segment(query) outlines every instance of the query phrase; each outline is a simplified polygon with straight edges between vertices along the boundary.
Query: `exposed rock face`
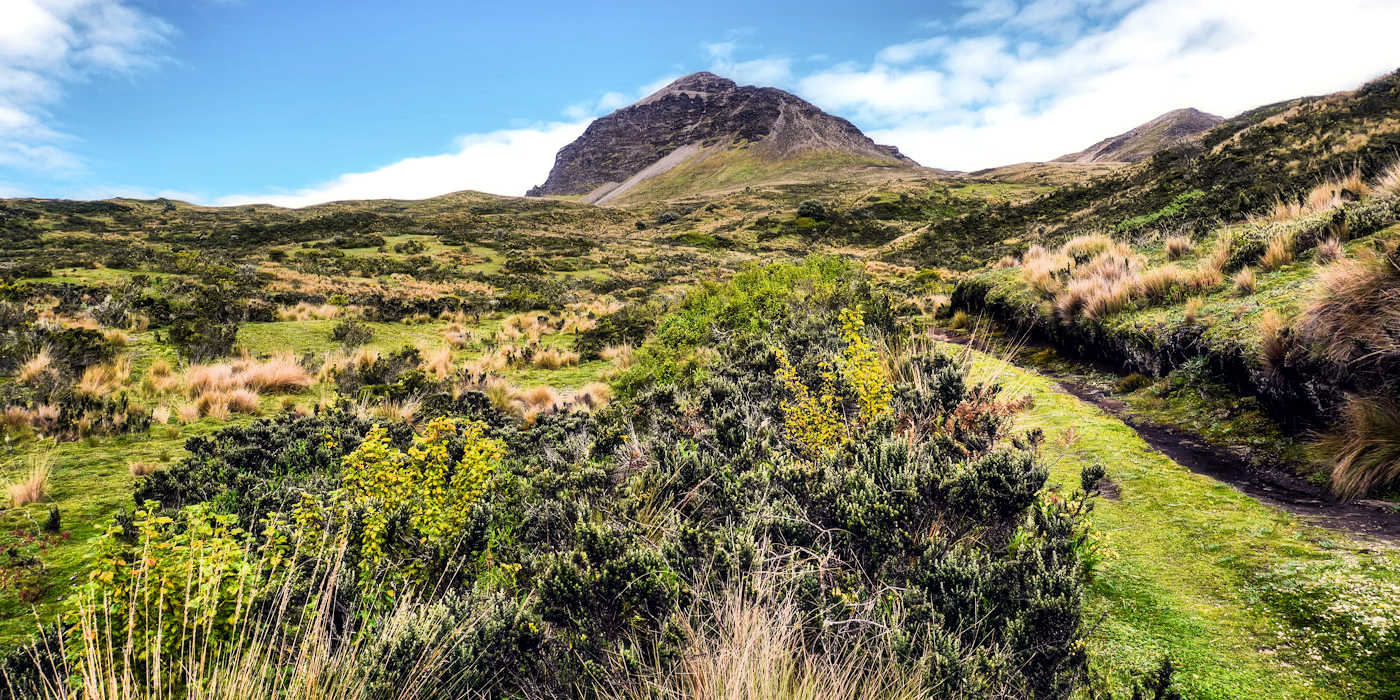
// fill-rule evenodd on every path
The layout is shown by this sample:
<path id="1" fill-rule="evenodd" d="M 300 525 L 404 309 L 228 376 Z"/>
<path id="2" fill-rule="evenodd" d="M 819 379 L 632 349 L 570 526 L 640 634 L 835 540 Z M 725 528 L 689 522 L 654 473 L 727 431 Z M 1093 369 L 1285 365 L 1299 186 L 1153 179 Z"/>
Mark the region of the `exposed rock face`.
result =
<path id="1" fill-rule="evenodd" d="M 530 190 L 527 196 L 587 194 L 604 185 L 623 183 L 637 175 L 683 147 L 694 150 L 747 142 L 766 156 L 777 160 L 805 151 L 834 151 L 915 165 L 895 148 L 876 144 L 850 122 L 827 114 L 802 99 L 778 89 L 742 86 L 706 71 L 685 76 L 636 103 L 595 120 L 578 139 L 561 149 L 546 182 Z"/>
<path id="2" fill-rule="evenodd" d="M 1207 130 L 1224 121 L 1222 117 L 1202 112 L 1191 107 L 1166 113 L 1125 133 L 1105 139 L 1082 151 L 1057 158 L 1054 162 L 1094 163 L 1103 162 L 1135 162 L 1146 159 L 1159 150 L 1192 137 Z"/>

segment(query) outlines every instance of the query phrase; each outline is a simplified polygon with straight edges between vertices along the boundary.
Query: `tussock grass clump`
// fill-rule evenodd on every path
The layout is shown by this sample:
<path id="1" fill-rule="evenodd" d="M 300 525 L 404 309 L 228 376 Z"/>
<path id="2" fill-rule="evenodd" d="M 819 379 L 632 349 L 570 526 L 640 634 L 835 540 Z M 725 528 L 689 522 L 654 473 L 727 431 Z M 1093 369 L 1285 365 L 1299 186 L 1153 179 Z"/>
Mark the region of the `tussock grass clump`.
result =
<path id="1" fill-rule="evenodd" d="M 42 348 L 20 366 L 16 374 L 16 381 L 25 384 L 32 384 L 41 377 L 54 371 L 52 356 L 48 348 Z"/>
<path id="2" fill-rule="evenodd" d="M 188 392 L 192 397 L 202 393 L 246 389 L 260 393 L 271 393 L 287 391 L 300 391 L 312 385 L 314 381 L 307 371 L 288 353 L 260 361 L 245 358 L 229 363 L 192 366 L 186 370 L 184 379 Z"/>
<path id="3" fill-rule="evenodd" d="M 547 348 L 534 353 L 531 363 L 537 368 L 552 370 L 567 366 L 576 366 L 579 361 L 579 355 L 575 352 L 553 348 Z"/>
<path id="4" fill-rule="evenodd" d="M 1294 234 L 1290 232 L 1284 232 L 1271 237 L 1263 254 L 1259 260 L 1260 267 L 1266 271 L 1273 271 L 1293 262 L 1296 244 Z"/>
<path id="5" fill-rule="evenodd" d="M 1265 217 L 1265 221 L 1274 222 L 1291 221 L 1308 215 L 1330 210 L 1340 206 L 1346 201 L 1359 199 L 1371 193 L 1372 189 L 1363 179 L 1358 168 L 1345 174 L 1318 184 L 1298 200 L 1278 200 Z"/>
<path id="6" fill-rule="evenodd" d="M 1266 369 L 1273 371 L 1279 371 L 1284 367 L 1291 345 L 1290 330 L 1287 319 L 1273 310 L 1268 310 L 1262 315 L 1258 324 L 1261 358 Z"/>
<path id="7" fill-rule="evenodd" d="M 180 410 L 180 418 L 186 422 L 191 422 L 202 417 L 208 417 L 217 420 L 226 420 L 234 413 L 254 415 L 260 411 L 260 403 L 258 393 L 246 388 L 226 388 L 224 389 L 207 389 L 198 394 Z"/>
<path id="8" fill-rule="evenodd" d="M 159 469 L 159 464 L 152 462 L 138 461 L 128 462 L 128 468 L 131 475 L 137 477 L 145 476 L 153 473 Z"/>
<path id="9" fill-rule="evenodd" d="M 1236 291 L 1241 295 L 1246 296 L 1255 293 L 1257 282 L 1255 273 L 1251 267 L 1245 267 L 1240 269 L 1234 277 L 1234 283 Z"/>
<path id="10" fill-rule="evenodd" d="M 188 424 L 198 421 L 202 417 L 200 408 L 195 402 L 191 401 L 180 406 L 176 413 L 180 422 Z"/>
<path id="11" fill-rule="evenodd" d="M 592 382 L 580 388 L 572 395 L 571 402 L 575 405 L 584 407 L 591 412 L 604 407 L 610 400 L 613 393 L 611 388 L 608 384 L 600 382 Z"/>
<path id="12" fill-rule="evenodd" d="M 1076 236 L 1065 243 L 1060 247 L 1060 252 L 1078 262 L 1087 261 L 1099 255 L 1115 245 L 1113 238 L 1101 233 L 1096 233 Z"/>
<path id="13" fill-rule="evenodd" d="M 31 415 L 29 410 L 22 406 L 16 405 L 8 405 L 0 414 L 0 425 L 6 432 L 21 432 L 30 426 L 31 422 Z"/>
<path id="14" fill-rule="evenodd" d="M 1192 241 L 1189 236 L 1181 235 L 1174 235 L 1167 238 L 1164 245 L 1165 252 L 1169 260 L 1176 260 L 1187 254 L 1192 248 Z"/>
<path id="15" fill-rule="evenodd" d="M 1353 498 L 1362 496 L 1376 488 L 1396 483 L 1400 478 L 1400 406 L 1392 400 L 1361 397 L 1351 397 L 1344 406 L 1339 429 L 1322 439 L 1322 445 L 1327 454 L 1336 455 L 1331 478 L 1332 490 L 1340 497 Z"/>
<path id="16" fill-rule="evenodd" d="M 421 366 L 424 371 L 440 380 L 450 376 L 454 367 L 452 346 L 445 345 L 424 355 Z"/>
<path id="17" fill-rule="evenodd" d="M 370 347 L 359 347 L 354 349 L 334 351 L 326 354 L 316 376 L 317 381 L 325 382 L 330 380 L 338 373 L 352 370 L 356 371 L 363 370 L 371 366 L 381 358 L 378 350 Z"/>
<path id="18" fill-rule="evenodd" d="M 599 353 L 599 357 L 603 360 L 614 364 L 620 368 L 625 368 L 630 366 L 634 359 L 632 346 L 623 344 L 605 346 Z"/>
<path id="19" fill-rule="evenodd" d="M 1317 245 L 1316 252 L 1316 257 L 1319 264 L 1329 264 L 1342 259 L 1345 255 L 1341 242 L 1337 237 L 1333 236 L 1326 239 Z"/>
<path id="20" fill-rule="evenodd" d="M 423 403 L 421 397 L 411 396 L 398 401 L 387 401 L 371 407 L 368 412 L 369 415 L 391 421 L 412 424 L 422 408 Z"/>
<path id="21" fill-rule="evenodd" d="M 1137 278 L 1134 288 L 1134 293 L 1153 303 L 1165 301 L 1173 297 L 1177 290 L 1185 286 L 1187 281 L 1192 278 L 1192 274 L 1174 264 L 1170 264 L 1146 271 Z"/>
<path id="22" fill-rule="evenodd" d="M 102 334 L 106 342 L 114 347 L 124 347 L 130 344 L 131 338 L 123 331 L 119 329 L 103 329 Z"/>
<path id="23" fill-rule="evenodd" d="M 1302 339 L 1336 367 L 1360 370 L 1363 366 L 1393 368 L 1400 364 L 1400 248 L 1391 244 L 1380 250 L 1366 249 L 1353 257 L 1341 260 L 1323 269 L 1319 276 L 1319 291 L 1300 317 L 1298 330 Z"/>
<path id="24" fill-rule="evenodd" d="M 326 304 L 314 305 L 307 302 L 299 302 L 295 305 L 278 307 L 277 316 L 280 321 L 288 321 L 328 320 L 339 318 L 348 311 L 343 307 L 332 304 Z"/>
<path id="25" fill-rule="evenodd" d="M 799 605 L 788 596 L 778 595 L 776 584 L 759 582 L 757 594 L 736 589 L 706 597 L 706 603 L 684 617 L 682 624 L 687 642 L 679 669 L 650 666 L 636 682 L 602 689 L 602 697 L 612 700 L 640 700 L 644 698 L 771 699 L 781 698 L 851 700 L 918 700 L 935 696 L 921 684 L 917 673 L 906 670 L 887 638 L 864 638 L 827 651 L 810 649 L 802 632 L 809 626 Z"/>
<path id="26" fill-rule="evenodd" d="M 1189 325 L 1194 325 L 1200 320 L 1200 316 L 1204 306 L 1204 299 L 1200 297 L 1191 297 L 1185 304 L 1183 313 L 1185 323 Z"/>
<path id="27" fill-rule="evenodd" d="M 48 484 L 52 470 L 52 458 L 46 455 L 30 459 L 29 469 L 26 475 L 20 480 L 7 485 L 8 494 L 13 505 L 17 507 L 42 501 L 48 492 Z"/>
<path id="28" fill-rule="evenodd" d="M 86 368 L 74 388 L 75 392 L 81 395 L 96 398 L 104 397 L 119 389 L 130 378 L 130 360 L 125 357 L 119 357 L 106 363 L 90 366 Z"/>
<path id="29" fill-rule="evenodd" d="M 1062 292 L 1065 286 L 1061 278 L 1074 265 L 1071 257 L 1063 253 L 1052 253 L 1037 245 L 1029 249 L 1023 257 L 1021 263 L 1022 277 L 1030 287 L 1043 297 L 1050 298 Z"/>
<path id="30" fill-rule="evenodd" d="M 1372 189 L 1373 194 L 1380 196 L 1400 195 L 1400 159 L 1398 159 L 1381 172 L 1373 184 Z"/>

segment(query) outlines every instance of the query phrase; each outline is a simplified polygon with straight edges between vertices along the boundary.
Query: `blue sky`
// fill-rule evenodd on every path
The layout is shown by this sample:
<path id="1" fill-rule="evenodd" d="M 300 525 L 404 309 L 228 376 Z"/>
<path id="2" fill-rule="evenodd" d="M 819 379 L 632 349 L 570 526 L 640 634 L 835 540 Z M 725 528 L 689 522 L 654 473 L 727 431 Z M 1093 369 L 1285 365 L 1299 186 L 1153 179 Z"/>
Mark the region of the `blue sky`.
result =
<path id="1" fill-rule="evenodd" d="M 1400 4 L 1391 0 L 1332 0 L 1324 12 L 1302 0 L 992 0 L 988 2 L 834 2 L 582 3 L 330 2 L 311 0 L 0 0 L 0 196 L 172 196 L 204 203 L 266 201 L 293 206 L 349 197 L 422 197 L 467 188 L 514 195 L 543 180 L 556 150 L 579 133 L 590 119 L 639 98 L 677 75 L 709 69 L 745 83 L 781 86 L 853 121 L 881 142 L 895 144 L 925 165 L 965 170 L 1056 157 L 1177 107 L 1192 106 L 1226 115 L 1273 100 L 1347 88 L 1400 66 L 1400 48 L 1390 34 L 1400 23 Z"/>

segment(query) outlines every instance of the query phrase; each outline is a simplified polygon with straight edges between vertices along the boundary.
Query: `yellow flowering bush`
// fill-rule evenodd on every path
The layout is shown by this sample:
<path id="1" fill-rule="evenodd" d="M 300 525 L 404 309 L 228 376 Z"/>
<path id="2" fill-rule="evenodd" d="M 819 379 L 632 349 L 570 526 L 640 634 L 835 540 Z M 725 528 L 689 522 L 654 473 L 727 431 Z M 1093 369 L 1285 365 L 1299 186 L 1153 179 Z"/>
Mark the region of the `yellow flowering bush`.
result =
<path id="1" fill-rule="evenodd" d="M 373 427 L 359 446 L 342 460 L 342 489 L 340 495 L 347 505 L 358 506 L 363 514 L 362 574 L 383 569 L 389 558 L 388 528 L 390 519 L 401 512 L 407 516 L 408 534 L 427 549 L 445 544 L 452 535 L 461 531 L 475 503 L 483 495 L 505 452 L 504 444 L 485 435 L 488 426 L 478 421 L 438 418 L 429 423 L 405 452 L 392 447 L 384 427 Z M 394 568 L 395 575 L 415 580 L 422 573 L 414 563 L 405 563 Z M 450 446 L 459 442 L 463 449 L 460 459 L 452 460 Z"/>
<path id="2" fill-rule="evenodd" d="M 784 351 L 780 348 L 776 352 L 779 365 L 777 375 L 793 398 L 781 402 L 785 417 L 784 430 L 786 438 L 794 444 L 800 454 L 809 458 L 814 458 L 839 447 L 846 439 L 845 425 L 838 410 L 838 398 L 833 389 L 838 377 L 829 365 L 823 365 L 822 378 L 822 392 L 814 393 L 802 382 Z"/>
<path id="3" fill-rule="evenodd" d="M 891 415 L 892 385 L 878 354 L 864 334 L 865 326 L 863 318 L 856 309 L 846 308 L 840 312 L 841 335 L 844 343 L 841 367 L 841 377 L 852 389 L 857 400 L 861 425 L 867 425 L 880 418 Z"/>
<path id="4" fill-rule="evenodd" d="M 827 363 L 821 364 L 820 391 L 815 393 L 802 381 L 783 350 L 777 349 L 778 368 L 777 375 L 792 398 L 782 401 L 785 437 L 795 445 L 798 453 L 807 458 L 814 458 L 838 448 L 848 440 L 850 427 L 841 412 L 841 386 L 847 387 L 857 402 L 857 424 L 863 428 L 878 419 L 892 414 L 891 404 L 893 393 L 889 378 L 874 347 L 864 334 L 865 327 L 859 311 L 847 308 L 840 312 L 841 333 L 843 346 L 838 369 Z"/>

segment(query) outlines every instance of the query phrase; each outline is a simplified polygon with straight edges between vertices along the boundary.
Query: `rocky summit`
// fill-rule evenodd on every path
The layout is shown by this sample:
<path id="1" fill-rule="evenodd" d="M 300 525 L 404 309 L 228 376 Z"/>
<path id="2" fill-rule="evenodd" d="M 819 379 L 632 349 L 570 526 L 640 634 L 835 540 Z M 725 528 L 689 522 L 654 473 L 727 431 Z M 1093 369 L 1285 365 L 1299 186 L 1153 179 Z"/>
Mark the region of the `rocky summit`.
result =
<path id="1" fill-rule="evenodd" d="M 900 164 L 916 165 L 893 146 L 878 145 L 847 120 L 833 116 L 785 91 L 769 87 L 739 86 L 734 81 L 706 72 L 699 72 L 681 78 L 638 102 L 595 120 L 578 139 L 561 149 L 545 183 L 529 190 L 528 196 L 559 195 L 585 195 L 585 201 L 599 201 L 642 179 L 659 175 L 688 160 L 732 148 L 747 148 L 766 161 L 779 161 L 801 154 L 820 152 L 835 153 Z"/>

